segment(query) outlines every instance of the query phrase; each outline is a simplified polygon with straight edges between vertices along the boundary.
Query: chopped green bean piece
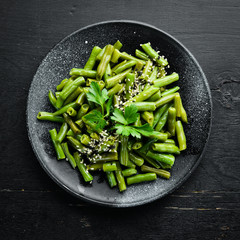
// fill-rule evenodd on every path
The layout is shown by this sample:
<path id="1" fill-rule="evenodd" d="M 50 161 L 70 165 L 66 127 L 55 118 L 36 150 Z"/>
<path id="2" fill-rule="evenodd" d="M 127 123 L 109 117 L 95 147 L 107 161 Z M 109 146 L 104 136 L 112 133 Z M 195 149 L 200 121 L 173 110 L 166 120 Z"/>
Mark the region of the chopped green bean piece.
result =
<path id="1" fill-rule="evenodd" d="M 181 121 L 178 120 L 176 123 L 176 133 L 178 141 L 180 151 L 182 151 L 186 149 L 187 148 L 186 143 L 186 138 L 183 127 Z"/>
<path id="2" fill-rule="evenodd" d="M 84 67 L 85 70 L 92 70 L 96 62 L 96 58 L 99 53 L 100 53 L 102 49 L 100 47 L 96 46 L 92 49 L 92 51 L 88 60 Z"/>
<path id="3" fill-rule="evenodd" d="M 57 155 L 57 158 L 58 160 L 66 158 L 65 157 L 65 155 L 63 150 L 59 142 L 57 142 L 57 132 L 55 128 L 49 131 L 51 138 L 52 141 Z"/>
<path id="4" fill-rule="evenodd" d="M 76 162 L 74 158 L 69 151 L 68 144 L 66 143 L 62 143 L 61 145 L 64 152 L 67 158 L 67 162 L 68 160 L 69 162 L 74 169 L 75 169 L 76 165 Z"/>
<path id="5" fill-rule="evenodd" d="M 157 179 L 157 177 L 155 173 L 147 173 L 143 174 L 140 174 L 130 177 L 127 178 L 127 184 L 129 185 L 138 183 L 148 181 L 152 181 Z"/>
<path id="6" fill-rule="evenodd" d="M 39 112 L 37 116 L 37 119 L 41 120 L 45 120 L 54 122 L 58 122 L 63 123 L 64 121 L 64 119 L 60 116 L 56 116 L 52 114 L 54 113 L 43 112 Z"/>
<path id="7" fill-rule="evenodd" d="M 169 179 L 171 175 L 170 172 L 166 171 L 167 170 L 153 168 L 145 165 L 142 165 L 141 167 L 141 171 L 143 172 L 147 172 L 154 173 L 163 178 Z"/>

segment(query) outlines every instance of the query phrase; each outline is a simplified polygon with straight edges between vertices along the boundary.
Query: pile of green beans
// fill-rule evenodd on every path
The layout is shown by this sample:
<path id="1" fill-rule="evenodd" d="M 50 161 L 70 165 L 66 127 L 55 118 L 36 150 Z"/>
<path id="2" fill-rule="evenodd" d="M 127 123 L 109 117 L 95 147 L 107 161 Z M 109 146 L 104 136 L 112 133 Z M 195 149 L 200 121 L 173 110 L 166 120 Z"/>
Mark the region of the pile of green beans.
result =
<path id="1" fill-rule="evenodd" d="M 141 50 L 137 49 L 134 56 L 122 51 L 122 43 L 118 40 L 114 45 L 109 44 L 101 48 L 95 45 L 88 60 L 83 68 L 73 68 L 70 72 L 70 77 L 63 80 L 56 87 L 56 92 L 49 90 L 48 97 L 50 102 L 54 109 L 53 113 L 47 112 L 39 112 L 37 116 L 38 120 L 46 120 L 62 124 L 49 131 L 51 140 L 55 149 L 58 160 L 66 159 L 74 169 L 78 169 L 84 181 L 92 183 L 94 171 L 102 171 L 111 188 L 117 186 L 120 192 L 126 190 L 126 185 L 134 184 L 147 181 L 154 181 L 158 177 L 169 179 L 171 175 L 170 171 L 175 161 L 175 155 L 178 155 L 187 148 L 185 135 L 183 127 L 188 121 L 186 112 L 183 106 L 178 86 L 172 85 L 179 80 L 179 75 L 174 72 L 167 74 L 169 66 L 167 60 L 151 47 L 150 43 L 141 44 Z M 135 104 L 139 113 L 137 120 L 131 126 L 140 127 L 147 123 L 152 127 L 154 133 L 147 137 L 143 133 L 140 138 L 117 134 L 113 129 L 115 122 L 110 118 L 115 108 L 123 110 L 131 104 Z M 107 121 L 105 128 L 97 128 L 95 122 L 86 117 L 95 111 L 101 111 L 99 105 L 89 100 L 87 96 L 92 82 L 96 82 L 101 90 L 106 89 L 108 98 L 112 97 L 112 104 L 108 116 L 103 116 Z M 102 111 L 107 112 L 106 102 Z"/>

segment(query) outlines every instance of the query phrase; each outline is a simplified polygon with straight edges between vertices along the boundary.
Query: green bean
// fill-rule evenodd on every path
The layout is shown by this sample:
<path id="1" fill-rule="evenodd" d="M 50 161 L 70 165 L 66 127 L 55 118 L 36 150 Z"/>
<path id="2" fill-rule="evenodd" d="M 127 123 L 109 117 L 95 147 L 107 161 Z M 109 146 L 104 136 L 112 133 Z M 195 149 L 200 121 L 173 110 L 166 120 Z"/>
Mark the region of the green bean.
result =
<path id="1" fill-rule="evenodd" d="M 109 97 L 113 96 L 113 95 L 118 93 L 123 89 L 124 85 L 125 84 L 121 84 L 117 83 L 114 87 L 108 90 L 108 95 Z"/>
<path id="2" fill-rule="evenodd" d="M 66 135 L 69 136 L 75 137 L 75 135 L 73 131 L 71 130 L 73 129 L 70 129 L 68 130 Z"/>
<path id="3" fill-rule="evenodd" d="M 166 90 L 166 87 L 160 87 L 160 91 L 163 92 Z"/>
<path id="4" fill-rule="evenodd" d="M 77 111 L 72 107 L 69 107 L 67 110 L 68 115 L 72 117 L 76 116 L 77 115 Z"/>
<path id="5" fill-rule="evenodd" d="M 117 170 L 115 172 L 116 177 L 118 185 L 119 191 L 121 192 L 127 189 L 126 188 L 125 180 L 122 174 L 122 170 L 120 165 L 118 161 L 116 164 L 117 166 Z"/>
<path id="6" fill-rule="evenodd" d="M 72 70 L 71 68 L 70 75 L 77 75 L 82 77 L 95 78 L 96 78 L 97 72 L 98 71 L 92 70 L 88 70 L 80 68 L 73 68 Z"/>
<path id="7" fill-rule="evenodd" d="M 151 70 L 153 64 L 151 60 L 149 60 L 145 63 L 147 64 L 145 65 L 141 75 L 139 78 L 142 79 L 148 80 Z"/>
<path id="8" fill-rule="evenodd" d="M 78 119 L 78 120 L 82 118 L 88 111 L 89 109 L 89 105 L 87 104 L 83 104 L 79 110 L 77 114 L 76 119 Z"/>
<path id="9" fill-rule="evenodd" d="M 91 140 L 89 136 L 85 134 L 84 133 L 81 137 L 81 143 L 84 145 L 89 145 L 89 144 Z"/>
<path id="10" fill-rule="evenodd" d="M 106 48 L 106 45 L 99 53 L 96 57 L 96 60 L 99 61 L 101 60 Z"/>
<path id="11" fill-rule="evenodd" d="M 141 51 L 137 49 L 135 51 L 136 58 L 137 57 L 143 60 L 148 61 L 149 60 L 148 55 Z"/>
<path id="12" fill-rule="evenodd" d="M 113 46 L 115 49 L 120 50 L 121 49 L 123 45 L 122 44 L 118 39 L 117 41 Z"/>
<path id="13" fill-rule="evenodd" d="M 104 74 L 104 81 L 107 81 L 105 80 L 112 76 L 112 72 L 111 67 L 109 62 L 106 69 L 106 70 Z M 106 83 L 102 81 L 104 84 L 103 88 L 105 85 L 105 84 Z"/>
<path id="14" fill-rule="evenodd" d="M 167 121 L 168 117 L 168 109 L 167 109 L 160 118 L 157 124 L 156 125 L 155 130 L 157 131 L 161 131 L 162 129 L 165 125 Z"/>
<path id="15" fill-rule="evenodd" d="M 125 78 L 127 74 L 131 72 L 131 68 L 129 69 L 128 69 L 121 73 L 111 77 L 106 80 L 106 88 L 110 88 L 114 86 L 118 83 L 119 83 Z"/>
<path id="16" fill-rule="evenodd" d="M 149 80 L 151 84 L 154 80 L 158 79 L 157 78 L 158 70 L 159 69 L 155 66 L 152 71 L 148 80 L 148 82 Z"/>
<path id="17" fill-rule="evenodd" d="M 120 145 L 119 160 L 122 165 L 127 166 L 127 165 L 129 158 L 128 154 L 128 150 L 127 146 L 128 138 L 127 136 L 120 135 Z"/>
<path id="18" fill-rule="evenodd" d="M 74 137 L 76 136 L 67 136 L 67 139 L 70 145 L 76 150 L 82 153 L 86 150 L 85 146 L 83 145 L 82 144 L 79 140 Z"/>
<path id="19" fill-rule="evenodd" d="M 107 66 L 111 59 L 112 54 L 114 50 L 114 47 L 111 45 L 107 45 L 103 55 L 97 68 L 97 72 L 96 77 L 97 80 L 101 80 L 106 70 Z"/>
<path id="20" fill-rule="evenodd" d="M 92 49 L 92 51 L 89 58 L 84 67 L 85 70 L 92 70 L 96 62 L 96 58 L 98 54 L 99 54 L 102 49 L 100 47 L 96 46 Z"/>
<path id="21" fill-rule="evenodd" d="M 152 159 L 146 156 L 146 154 L 140 152 L 140 151 L 138 152 L 137 152 L 143 159 L 156 168 L 160 168 L 161 166 L 159 163 Z"/>
<path id="22" fill-rule="evenodd" d="M 54 122 L 58 122 L 63 123 L 64 121 L 64 119 L 60 116 L 55 116 L 51 113 L 47 112 L 39 112 L 37 116 L 37 119 L 41 120 L 45 120 Z"/>
<path id="23" fill-rule="evenodd" d="M 55 109 L 56 107 L 56 102 L 57 100 L 51 90 L 49 90 L 48 97 L 50 102 Z"/>
<path id="24" fill-rule="evenodd" d="M 127 62 L 127 60 L 125 60 L 116 65 L 112 68 L 112 72 L 113 72 L 118 68 L 126 64 Z"/>
<path id="25" fill-rule="evenodd" d="M 127 168 L 129 169 L 122 170 L 122 174 L 124 177 L 128 177 L 136 174 L 137 172 L 137 170 L 133 168 Z"/>
<path id="26" fill-rule="evenodd" d="M 181 88 L 177 86 L 176 86 L 172 88 L 164 91 L 163 93 L 162 91 L 162 96 L 165 96 L 176 92 Z"/>
<path id="27" fill-rule="evenodd" d="M 176 94 L 174 93 L 172 94 L 170 94 L 165 96 L 161 98 L 157 101 L 155 103 L 157 108 L 163 106 L 165 104 L 170 102 L 174 100 Z"/>
<path id="28" fill-rule="evenodd" d="M 117 169 L 116 163 L 114 162 L 106 162 L 108 163 L 104 163 L 103 166 L 103 171 L 106 172 L 110 172 L 118 170 Z"/>
<path id="29" fill-rule="evenodd" d="M 137 107 L 138 111 L 155 111 L 156 107 L 155 102 L 134 102 L 134 105 Z"/>
<path id="30" fill-rule="evenodd" d="M 158 78 L 162 78 L 162 77 L 166 76 L 167 73 L 164 67 L 165 66 L 161 66 L 157 69 L 159 69 L 158 76 Z"/>
<path id="31" fill-rule="evenodd" d="M 115 176 L 113 172 L 106 172 L 107 179 L 109 184 L 111 188 L 115 187 L 117 184 L 117 182 Z"/>
<path id="32" fill-rule="evenodd" d="M 78 97 L 76 101 L 75 102 L 80 105 L 82 105 L 84 102 L 86 97 L 86 93 L 84 92 L 82 92 Z"/>
<path id="33" fill-rule="evenodd" d="M 167 139 L 167 140 L 163 142 L 167 144 L 171 144 L 175 145 L 175 141 L 172 139 Z"/>
<path id="34" fill-rule="evenodd" d="M 74 122 L 81 128 L 85 127 L 84 126 L 84 123 L 82 119 L 80 119 Z"/>
<path id="35" fill-rule="evenodd" d="M 97 133 L 93 132 L 90 134 L 90 136 L 91 138 L 97 140 L 99 140 L 99 135 Z"/>
<path id="36" fill-rule="evenodd" d="M 72 77 L 70 78 L 69 78 L 67 82 L 65 84 L 62 89 L 63 90 L 67 88 L 69 88 L 67 87 L 73 83 L 74 82 L 72 81 L 76 79 L 75 78 L 73 79 Z"/>
<path id="37" fill-rule="evenodd" d="M 139 116 L 138 114 L 137 119 L 134 124 L 134 126 L 141 126 L 142 125 L 140 117 L 140 114 Z"/>
<path id="38" fill-rule="evenodd" d="M 168 154 L 163 154 L 152 152 L 153 151 L 148 151 L 146 155 L 146 156 L 151 158 L 159 162 L 162 162 L 168 165 L 173 166 L 175 159 L 174 155 Z"/>
<path id="39" fill-rule="evenodd" d="M 120 66 L 113 71 L 115 74 L 118 74 L 129 68 L 130 68 L 136 64 L 137 62 L 135 60 L 132 60 L 128 61 L 124 64 Z"/>
<path id="40" fill-rule="evenodd" d="M 78 87 L 72 94 L 68 96 L 66 100 L 65 100 L 63 105 L 66 105 L 74 101 L 79 95 L 80 94 L 84 91 L 83 90 L 81 87 Z"/>
<path id="41" fill-rule="evenodd" d="M 154 173 L 159 176 L 163 178 L 169 179 L 171 175 L 170 172 L 167 171 L 162 169 L 157 169 L 144 165 L 141 166 L 141 171 L 143 172 L 147 172 Z"/>
<path id="42" fill-rule="evenodd" d="M 92 163 L 94 164 L 87 165 L 87 169 L 90 171 L 95 171 L 100 170 L 98 171 L 102 170 L 103 166 L 103 163 Z"/>
<path id="43" fill-rule="evenodd" d="M 131 99 L 136 102 L 141 102 L 147 99 L 157 92 L 159 89 L 159 88 L 154 86 L 150 86 L 149 88 L 144 90 L 140 93 L 136 95 L 136 96 Z"/>
<path id="44" fill-rule="evenodd" d="M 130 160 L 129 159 L 126 167 L 131 168 L 136 168 L 136 165 Z"/>
<path id="45" fill-rule="evenodd" d="M 72 83 L 65 88 L 64 88 L 60 94 L 58 100 L 57 98 L 56 107 L 59 108 L 62 106 L 64 100 L 66 100 L 68 96 L 72 94 L 77 88 L 78 87 L 83 84 L 85 83 L 85 81 L 83 77 L 78 77 L 80 78 L 75 79 Z"/>
<path id="46" fill-rule="evenodd" d="M 105 82 L 101 80 L 102 81 L 99 81 L 95 79 L 87 78 L 86 85 L 88 87 L 90 86 L 92 82 L 96 82 L 99 86 L 101 90 L 105 87 Z M 89 88 L 85 88 L 84 87 L 84 92 L 87 93 Z"/>
<path id="47" fill-rule="evenodd" d="M 67 112 L 67 111 L 70 107 L 75 108 L 77 108 L 79 105 L 77 103 L 73 102 L 71 103 L 70 103 L 56 111 L 56 112 L 53 113 L 54 116 L 62 115 L 63 113 Z"/>
<path id="48" fill-rule="evenodd" d="M 159 64 L 162 66 L 164 66 L 168 65 L 168 64 L 167 60 L 162 57 L 159 57 L 159 54 L 151 47 L 150 43 L 145 43 L 147 44 L 142 44 L 141 46 L 148 56 L 153 59 Z"/>
<path id="49" fill-rule="evenodd" d="M 143 146 L 142 142 L 136 142 L 132 145 L 132 149 L 135 150 L 139 149 Z"/>
<path id="50" fill-rule="evenodd" d="M 120 58 L 127 60 L 137 60 L 135 61 L 140 62 L 144 65 L 146 64 L 146 61 L 136 58 L 130 55 L 125 52 L 122 52 Z"/>
<path id="51" fill-rule="evenodd" d="M 186 149 L 187 148 L 186 143 L 186 138 L 183 127 L 181 121 L 178 120 L 176 123 L 176 133 L 179 146 L 179 150 L 182 151 Z"/>
<path id="52" fill-rule="evenodd" d="M 167 122 L 168 130 L 171 135 L 171 136 L 175 136 L 175 132 L 176 118 L 176 109 L 172 107 L 171 106 L 168 110 L 168 117 Z"/>
<path id="53" fill-rule="evenodd" d="M 155 143 L 152 145 L 152 149 L 157 152 L 161 152 L 166 153 L 176 154 L 179 155 L 180 153 L 179 148 L 176 146 L 170 143 L 171 144 L 165 143 Z"/>
<path id="54" fill-rule="evenodd" d="M 62 143 L 61 145 L 64 152 L 67 158 L 67 161 L 69 161 L 72 167 L 75 169 L 76 165 L 75 159 L 74 158 L 69 151 L 68 145 L 65 141 L 65 143 Z"/>
<path id="55" fill-rule="evenodd" d="M 174 102 L 174 106 L 176 110 L 176 115 L 177 117 L 181 117 L 181 98 L 179 93 L 176 93 L 175 95 Z"/>
<path id="56" fill-rule="evenodd" d="M 156 138 L 161 141 L 166 141 L 168 137 L 168 135 L 169 134 L 160 132 L 154 131 L 156 132 L 152 133 L 153 134 L 147 137 L 154 138 Z M 144 133 L 141 134 L 144 136 Z"/>
<path id="57" fill-rule="evenodd" d="M 70 79 L 65 78 L 67 79 L 63 79 L 59 85 L 57 85 L 57 88 L 56 86 L 57 91 L 61 91 L 66 84 L 69 80 Z"/>
<path id="58" fill-rule="evenodd" d="M 118 49 L 114 49 L 111 60 L 112 63 L 117 63 L 121 55 L 120 51 Z"/>
<path id="59" fill-rule="evenodd" d="M 161 92 L 159 89 L 158 91 L 151 96 L 151 97 L 146 100 L 146 101 L 151 102 L 155 102 L 161 98 Z"/>
<path id="60" fill-rule="evenodd" d="M 120 102 L 119 100 L 119 96 L 118 95 L 114 95 L 113 99 L 114 107 L 115 107 L 119 106 Z"/>
<path id="61" fill-rule="evenodd" d="M 67 113 L 63 113 L 64 120 L 66 121 L 75 134 L 80 134 L 81 132 L 81 130 L 80 130 L 69 116 Z"/>
<path id="62" fill-rule="evenodd" d="M 130 177 L 127 178 L 127 184 L 130 185 L 143 182 L 148 181 L 152 181 L 157 179 L 157 177 L 155 173 L 147 173 L 143 174 L 140 174 Z"/>
<path id="63" fill-rule="evenodd" d="M 57 135 L 56 140 L 58 143 L 61 143 L 67 134 L 68 130 L 68 124 L 64 122 L 61 127 Z"/>
<path id="64" fill-rule="evenodd" d="M 153 126 L 151 127 L 155 128 L 155 127 L 159 121 L 159 119 L 162 117 L 163 113 L 171 106 L 168 104 L 163 105 L 160 109 L 159 107 L 154 113 L 154 117 Z"/>
<path id="65" fill-rule="evenodd" d="M 118 159 L 118 153 L 116 152 L 106 152 L 108 153 L 104 153 L 100 154 L 100 157 L 96 157 L 95 160 L 96 164 L 98 162 L 102 162 L 117 161 Z"/>
<path id="66" fill-rule="evenodd" d="M 110 136 L 105 139 L 106 140 L 101 141 L 101 143 L 99 147 L 99 152 L 104 152 L 108 151 L 109 146 L 115 146 L 116 142 L 116 138 L 112 137 L 114 136 Z"/>
<path id="67" fill-rule="evenodd" d="M 131 89 L 134 84 L 135 78 L 135 74 L 131 73 L 128 73 L 126 76 L 126 99 L 130 99 L 131 93 L 130 94 Z"/>
<path id="68" fill-rule="evenodd" d="M 138 72 L 141 71 L 144 66 L 145 65 L 141 62 L 137 62 L 134 69 L 134 72 Z"/>
<path id="69" fill-rule="evenodd" d="M 129 157 L 132 162 L 138 166 L 142 166 L 144 163 L 144 159 L 133 152 L 129 152 Z"/>
<path id="70" fill-rule="evenodd" d="M 57 132 L 55 128 L 49 131 L 51 138 L 52 141 L 57 155 L 57 158 L 58 160 L 66 158 L 65 157 L 65 155 L 63 150 L 59 142 L 57 142 Z"/>
<path id="71" fill-rule="evenodd" d="M 128 146 L 127 146 L 129 151 L 133 150 L 132 149 L 133 144 L 135 143 L 135 139 L 131 138 L 129 138 L 128 142 Z"/>
<path id="72" fill-rule="evenodd" d="M 178 80 L 179 80 L 179 75 L 176 73 L 171 73 L 173 74 L 157 79 L 153 81 L 154 85 L 158 87 L 162 87 L 170 84 Z"/>
<path id="73" fill-rule="evenodd" d="M 60 95 L 61 92 L 55 92 L 56 99 L 58 99 Z M 62 100 L 62 102 L 63 102 L 63 101 Z M 57 109 L 57 108 L 56 107 L 56 109 Z"/>
<path id="74" fill-rule="evenodd" d="M 91 182 L 93 180 L 93 176 L 89 173 L 84 164 L 82 160 L 81 162 L 80 156 L 78 152 L 74 152 L 74 155 L 73 156 L 75 160 L 77 166 L 81 174 L 84 179 L 85 182 Z"/>
<path id="75" fill-rule="evenodd" d="M 188 123 L 187 116 L 186 112 L 183 106 L 181 98 L 179 93 L 176 93 L 174 101 L 174 105 L 176 109 L 177 113 L 177 115 L 176 113 L 177 117 L 181 117 L 181 120 L 186 123 Z"/>
<path id="76" fill-rule="evenodd" d="M 153 126 L 154 117 L 153 112 L 150 112 L 146 111 L 142 113 L 141 116 L 147 123 L 149 123 L 150 126 Z"/>
<path id="77" fill-rule="evenodd" d="M 156 138 L 152 139 L 148 139 L 146 143 L 145 143 L 141 149 L 139 149 L 139 153 L 140 152 L 146 155 L 146 154 L 150 148 L 152 144 L 158 141 L 158 139 Z"/>

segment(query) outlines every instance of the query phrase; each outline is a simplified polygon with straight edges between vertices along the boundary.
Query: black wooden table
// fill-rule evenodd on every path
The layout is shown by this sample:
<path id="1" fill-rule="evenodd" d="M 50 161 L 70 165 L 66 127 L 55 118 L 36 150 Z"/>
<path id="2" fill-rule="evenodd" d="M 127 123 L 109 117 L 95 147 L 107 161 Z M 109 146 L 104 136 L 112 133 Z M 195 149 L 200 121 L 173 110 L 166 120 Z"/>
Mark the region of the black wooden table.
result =
<path id="1" fill-rule="evenodd" d="M 240 1 L 170 1 L 106 1 L 63 1 L 29 1 L 4 1 L 0 2 L 0 28 L 1 32 L 0 43 L 1 114 L 0 165 L 0 239 L 144 239 L 240 239 L 240 234 L 240 126 Z M 42 59 L 55 44 L 68 34 L 82 27 L 96 22 L 114 19 L 126 19 L 137 20 L 151 24 L 171 34 L 182 42 L 195 56 L 204 70 L 209 82 L 213 99 L 213 126 L 207 150 L 199 166 L 183 186 L 167 197 L 146 205 L 130 209 L 112 209 L 90 205 L 69 195 L 57 186 L 47 175 L 40 166 L 31 148 L 27 135 L 25 111 L 28 92 L 33 76 Z"/>

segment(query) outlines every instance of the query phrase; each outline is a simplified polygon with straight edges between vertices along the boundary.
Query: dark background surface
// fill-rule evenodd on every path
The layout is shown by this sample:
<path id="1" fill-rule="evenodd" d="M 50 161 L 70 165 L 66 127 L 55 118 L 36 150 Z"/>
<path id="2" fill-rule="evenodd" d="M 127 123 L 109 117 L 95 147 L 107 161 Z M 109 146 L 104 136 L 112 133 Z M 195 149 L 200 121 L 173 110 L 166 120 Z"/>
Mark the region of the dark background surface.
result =
<path id="1" fill-rule="evenodd" d="M 1 134 L 0 153 L 0 239 L 135 239 L 240 239 L 240 148 L 239 144 L 240 130 L 240 1 L 234 1 L 86 1 L 0 1 L 0 26 L 1 34 L 0 41 L 1 119 L 0 130 Z M 28 91 L 34 74 L 40 62 L 52 47 L 64 37 L 74 31 L 89 24 L 112 19 L 126 19 L 142 21 L 153 25 L 171 34 L 179 40 L 192 52 L 199 62 L 209 81 L 213 100 L 213 126 L 206 152 L 199 166 L 183 186 L 165 198 L 143 206 L 129 209 L 116 209 L 93 206 L 71 196 L 58 187 L 47 175 L 40 166 L 31 148 L 27 134 L 25 113 Z"/>

